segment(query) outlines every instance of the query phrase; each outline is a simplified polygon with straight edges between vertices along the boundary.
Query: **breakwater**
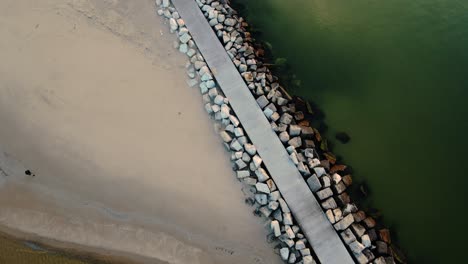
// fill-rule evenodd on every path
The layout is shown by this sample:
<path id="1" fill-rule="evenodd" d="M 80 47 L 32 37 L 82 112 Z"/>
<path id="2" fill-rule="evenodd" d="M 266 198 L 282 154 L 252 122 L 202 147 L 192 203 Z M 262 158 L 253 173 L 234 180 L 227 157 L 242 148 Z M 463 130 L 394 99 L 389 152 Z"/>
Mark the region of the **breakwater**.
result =
<path id="1" fill-rule="evenodd" d="M 277 79 L 262 62 L 262 50 L 253 44 L 250 34 L 246 29 L 248 25 L 228 4 L 215 1 L 196 1 L 211 26 L 254 97 L 257 103 L 270 123 L 271 129 L 275 132 L 289 154 L 290 161 L 294 164 L 320 203 L 328 220 L 339 234 L 357 263 L 394 263 L 394 256 L 401 257 L 392 246 L 389 231 L 357 208 L 346 192 L 352 181 L 345 165 L 337 163 L 336 157 L 325 149 L 319 132 L 313 128 L 305 118 L 307 114 L 306 109 L 300 109 L 279 83 Z M 206 110 L 218 123 L 219 132 L 227 149 L 231 151 L 234 168 L 242 182 L 254 186 L 250 203 L 256 207 L 256 211 L 269 219 L 273 237 L 277 237 L 280 256 L 289 263 L 313 263 L 317 261 L 313 253 L 313 248 L 307 247 L 310 243 L 304 237 L 281 196 L 256 150 L 245 133 L 239 121 L 230 108 L 228 100 L 217 87 L 213 72 L 217 69 L 209 69 L 178 12 L 170 5 L 169 1 L 156 1 L 160 8 L 158 14 L 166 18 L 172 31 L 178 34 L 179 40 L 176 47 L 190 58 L 190 62 L 187 66 L 187 72 L 190 78 L 188 82 L 190 86 L 198 86 L 203 96 Z"/>

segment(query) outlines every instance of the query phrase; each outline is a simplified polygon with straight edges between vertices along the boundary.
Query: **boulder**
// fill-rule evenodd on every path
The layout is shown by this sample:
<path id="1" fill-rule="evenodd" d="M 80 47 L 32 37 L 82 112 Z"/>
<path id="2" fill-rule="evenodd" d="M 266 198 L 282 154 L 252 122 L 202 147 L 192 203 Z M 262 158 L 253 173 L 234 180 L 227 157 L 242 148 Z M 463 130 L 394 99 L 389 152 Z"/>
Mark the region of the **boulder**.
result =
<path id="1" fill-rule="evenodd" d="M 262 163 L 262 159 L 257 155 L 253 156 L 252 160 L 254 164 L 255 168 L 259 168 L 260 167 Z"/>
<path id="2" fill-rule="evenodd" d="M 378 254 L 385 255 L 389 253 L 388 251 L 388 247 L 387 243 L 386 243 L 382 241 L 376 241 L 375 243 L 376 247 L 376 250 Z"/>
<path id="3" fill-rule="evenodd" d="M 180 26 L 178 27 L 184 27 L 185 25 L 185 24 L 184 20 L 179 18 L 179 19 L 176 20 L 178 25 Z"/>
<path id="4" fill-rule="evenodd" d="M 268 217 L 271 215 L 272 211 L 272 210 L 267 207 L 267 206 L 263 206 L 258 209 L 258 210 L 263 216 Z"/>
<path id="5" fill-rule="evenodd" d="M 278 189 L 277 188 L 273 180 L 271 179 L 270 179 L 266 181 L 266 183 L 268 186 L 270 190 L 270 191 L 274 191 Z"/>
<path id="6" fill-rule="evenodd" d="M 307 179 L 307 183 L 312 192 L 315 192 L 321 189 L 322 187 L 322 186 L 316 174 L 313 174 L 312 176 Z"/>
<path id="7" fill-rule="evenodd" d="M 248 185 L 253 186 L 257 183 L 257 180 L 251 177 L 245 177 L 247 178 L 243 178 L 243 182 Z"/>
<path id="8" fill-rule="evenodd" d="M 334 228 L 339 231 L 347 229 L 354 221 L 354 218 L 350 214 L 346 216 L 341 220 L 334 225 Z"/>
<path id="9" fill-rule="evenodd" d="M 232 141 L 232 139 L 230 135 L 225 131 L 221 131 L 220 134 L 220 135 L 224 142 L 228 143 Z"/>
<path id="10" fill-rule="evenodd" d="M 256 150 L 255 146 L 249 143 L 248 143 L 244 145 L 245 150 L 248 154 L 252 156 L 256 154 Z"/>
<path id="11" fill-rule="evenodd" d="M 278 221 L 277 220 L 273 220 L 272 222 L 271 220 L 270 227 L 276 237 L 279 237 L 281 234 L 280 226 Z"/>
<path id="12" fill-rule="evenodd" d="M 324 200 L 332 196 L 333 194 L 332 190 L 330 188 L 326 188 L 317 192 L 316 193 L 320 200 Z"/>
<path id="13" fill-rule="evenodd" d="M 245 81 L 250 82 L 252 82 L 254 79 L 253 74 L 250 72 L 244 72 L 241 74 Z"/>
<path id="14" fill-rule="evenodd" d="M 230 110 L 229 106 L 225 105 L 227 104 L 222 104 L 220 109 L 221 113 L 221 117 L 224 119 L 228 118 L 230 114 Z"/>
<path id="15" fill-rule="evenodd" d="M 381 240 L 388 244 L 391 244 L 391 238 L 389 229 L 380 229 L 379 232 L 379 236 Z"/>
<path id="16" fill-rule="evenodd" d="M 230 115 L 229 118 L 229 119 L 234 126 L 237 127 L 238 127 L 240 123 L 238 119 L 234 115 Z"/>
<path id="17" fill-rule="evenodd" d="M 289 132 L 290 136 L 299 136 L 301 132 L 301 130 L 300 126 L 296 125 L 290 125 L 289 128 Z"/>
<path id="18" fill-rule="evenodd" d="M 215 98 L 218 94 L 218 93 L 217 89 L 213 88 L 209 89 L 208 96 L 209 94 L 210 98 Z M 207 87 L 210 88 L 208 86 L 208 82 L 205 83 L 207 83 Z"/>
<path id="19" fill-rule="evenodd" d="M 363 221 L 366 217 L 366 215 L 364 211 L 359 211 L 357 212 L 352 214 L 355 222 L 357 223 Z"/>
<path id="20" fill-rule="evenodd" d="M 216 95 L 217 93 L 216 89 L 213 88 L 216 86 L 216 85 L 214 81 L 213 80 L 209 80 L 205 82 L 207 88 L 210 89 L 209 91 L 213 90 L 216 91 Z M 211 98 L 211 95 L 210 96 Z"/>
<path id="21" fill-rule="evenodd" d="M 314 167 L 315 174 L 319 177 L 320 177 L 326 174 L 326 172 L 325 168 L 321 167 Z"/>
<path id="22" fill-rule="evenodd" d="M 291 253 L 289 257 L 288 262 L 289 263 L 291 264 L 296 263 L 296 257 L 294 253 Z"/>
<path id="23" fill-rule="evenodd" d="M 356 241 L 356 238 L 352 231 L 349 229 L 347 229 L 340 233 L 340 235 L 345 243 L 348 244 L 352 243 L 352 242 Z"/>
<path id="24" fill-rule="evenodd" d="M 281 222 L 283 221 L 282 214 L 281 210 L 275 210 L 273 214 L 273 218 Z"/>
<path id="25" fill-rule="evenodd" d="M 247 166 L 247 165 L 243 160 L 239 159 L 240 160 L 236 160 L 235 164 L 237 165 L 237 168 L 241 170 Z"/>
<path id="26" fill-rule="evenodd" d="M 242 146 L 241 145 L 237 140 L 233 140 L 231 143 L 230 148 L 233 150 L 238 151 L 242 150 Z"/>
<path id="27" fill-rule="evenodd" d="M 246 72 L 248 68 L 247 65 L 243 64 L 240 64 L 238 68 L 239 68 L 239 72 L 242 73 Z"/>
<path id="28" fill-rule="evenodd" d="M 279 121 L 280 123 L 288 125 L 290 124 L 292 120 L 292 116 L 290 114 L 286 113 L 284 113 L 281 117 Z"/>
<path id="29" fill-rule="evenodd" d="M 270 117 L 270 120 L 275 121 L 277 121 L 280 117 L 279 113 L 278 112 L 274 112 Z"/>
<path id="30" fill-rule="evenodd" d="M 303 240 L 300 240 L 296 241 L 295 245 L 295 249 L 298 250 L 300 250 L 306 248 L 305 245 L 304 241 Z"/>
<path id="31" fill-rule="evenodd" d="M 349 244 L 349 247 L 351 250 L 355 255 L 359 255 L 365 248 L 362 244 L 357 241 L 354 241 Z"/>
<path id="32" fill-rule="evenodd" d="M 280 249 L 280 254 L 281 258 L 285 261 L 287 261 L 289 256 L 289 248 L 285 247 L 284 247 Z"/>
<path id="33" fill-rule="evenodd" d="M 358 210 L 355 204 L 349 204 L 345 205 L 345 206 L 343 210 L 343 214 L 346 215 L 348 214 L 357 212 Z"/>
<path id="34" fill-rule="evenodd" d="M 311 252 L 309 248 L 305 248 L 305 249 L 300 250 L 301 255 L 305 257 L 306 256 L 310 256 L 311 254 Z"/>
<path id="35" fill-rule="evenodd" d="M 297 154 L 294 152 L 293 152 L 290 154 L 290 158 L 292 162 L 296 165 L 300 163 L 299 162 L 297 158 Z"/>
<path id="36" fill-rule="evenodd" d="M 262 109 L 266 107 L 269 103 L 268 99 L 263 95 L 261 96 L 256 99 L 257 103 Z"/>
<path id="37" fill-rule="evenodd" d="M 270 201 L 278 201 L 278 200 L 281 196 L 279 192 L 280 191 L 274 191 L 270 193 L 269 198 Z"/>
<path id="38" fill-rule="evenodd" d="M 303 126 L 301 127 L 302 131 L 301 131 L 304 137 L 310 138 L 314 135 L 314 131 L 313 128 L 312 128 L 308 126 Z"/>
<path id="39" fill-rule="evenodd" d="M 340 194 L 344 192 L 346 189 L 346 187 L 344 183 L 343 182 L 339 182 L 339 183 L 333 186 L 333 188 L 336 194 Z"/>
<path id="40" fill-rule="evenodd" d="M 251 161 L 251 157 L 245 152 L 243 152 L 242 159 L 243 161 L 247 163 Z"/>
<path id="41" fill-rule="evenodd" d="M 274 111 L 269 108 L 265 108 L 264 111 L 263 110 L 265 116 L 270 119 L 271 117 L 274 113 Z"/>
<path id="42" fill-rule="evenodd" d="M 285 130 L 283 133 L 282 131 L 279 135 L 279 139 L 284 143 L 288 142 L 290 139 L 289 135 Z"/>
<path id="43" fill-rule="evenodd" d="M 178 25 L 175 19 L 174 18 L 170 18 L 169 21 L 170 28 L 173 32 L 174 31 L 178 29 Z"/>
<path id="44" fill-rule="evenodd" d="M 306 157 L 312 159 L 314 158 L 314 149 L 312 148 L 306 148 L 304 151 L 305 158 Z"/>
<path id="45" fill-rule="evenodd" d="M 183 44 L 189 43 L 188 42 L 191 38 L 191 36 L 187 33 L 185 33 L 179 37 L 180 42 Z"/>
<path id="46" fill-rule="evenodd" d="M 302 146 L 302 141 L 300 137 L 295 137 L 293 138 L 288 141 L 288 145 L 292 146 L 296 148 L 298 148 Z"/>
<path id="47" fill-rule="evenodd" d="M 217 95 L 214 99 L 214 103 L 220 106 L 224 104 L 224 97 L 220 95 Z"/>
<path id="48" fill-rule="evenodd" d="M 362 243 L 364 247 L 368 248 L 371 247 L 371 241 L 369 235 L 366 234 L 362 236 L 361 239 L 361 243 Z"/>
<path id="49" fill-rule="evenodd" d="M 267 195 L 265 194 L 255 194 L 255 198 L 256 202 L 260 204 L 260 205 L 264 205 L 268 204 L 268 202 Z"/>
<path id="50" fill-rule="evenodd" d="M 329 176 L 327 175 L 325 175 L 321 177 L 322 185 L 325 187 L 330 187 L 331 185 L 331 180 Z"/>
<path id="51" fill-rule="evenodd" d="M 320 165 L 320 160 L 316 159 L 318 158 L 312 158 L 314 159 L 309 159 L 308 162 L 308 164 L 310 168 L 314 168 Z"/>
<path id="52" fill-rule="evenodd" d="M 164 8 L 168 8 L 169 6 L 169 0 L 162 0 L 162 7 Z"/>
<path id="53" fill-rule="evenodd" d="M 239 137 L 244 136 L 244 132 L 242 128 L 240 127 L 238 127 L 234 129 L 234 133 L 236 137 Z"/>
<path id="54" fill-rule="evenodd" d="M 287 204 L 284 200 L 285 199 L 279 198 L 278 200 L 280 204 L 281 209 L 283 213 L 290 213 L 290 210 Z"/>
<path id="55" fill-rule="evenodd" d="M 227 26 L 234 26 L 237 22 L 235 19 L 231 18 L 227 18 L 224 20 L 224 24 Z"/>
<path id="56" fill-rule="evenodd" d="M 380 257 L 374 260 L 374 264 L 387 264 L 387 263 L 384 257 Z"/>
<path id="57" fill-rule="evenodd" d="M 186 44 L 181 44 L 179 47 L 179 51 L 182 53 L 187 53 L 188 49 L 188 45 Z"/>
<path id="58" fill-rule="evenodd" d="M 293 225 L 293 222 L 291 213 L 284 213 L 283 216 L 283 223 L 286 225 Z"/>
<path id="59" fill-rule="evenodd" d="M 365 264 L 369 263 L 369 259 L 368 258 L 365 254 L 361 253 L 362 254 L 355 254 L 355 257 L 357 261 L 357 263 L 361 264 Z"/>
<path id="60" fill-rule="evenodd" d="M 344 193 L 339 194 L 337 197 L 342 206 L 346 206 L 345 205 L 350 203 L 351 202 L 350 197 L 346 192 L 342 192 Z"/>
<path id="61" fill-rule="evenodd" d="M 337 205 L 333 197 L 331 197 L 329 198 L 320 204 L 322 205 L 322 206 L 325 210 L 330 209 L 334 209 L 338 206 Z"/>
<path id="62" fill-rule="evenodd" d="M 258 168 L 255 172 L 255 176 L 256 175 L 259 182 L 264 182 L 268 180 L 270 178 L 266 171 L 262 168 Z"/>
<path id="63" fill-rule="evenodd" d="M 275 201 L 270 201 L 268 204 L 268 208 L 272 210 L 276 210 L 279 206 L 279 203 Z"/>
<path id="64" fill-rule="evenodd" d="M 325 213 L 330 223 L 333 224 L 336 222 L 334 217 L 333 212 L 331 209 L 328 209 Z"/>
<path id="65" fill-rule="evenodd" d="M 237 178 L 242 179 L 240 178 L 245 178 L 250 176 L 250 172 L 247 170 L 240 170 L 238 171 L 237 172 Z"/>
<path id="66" fill-rule="evenodd" d="M 304 256 L 302 262 L 303 260 L 303 264 L 315 264 L 317 263 L 313 260 L 312 256 Z"/>
<path id="67" fill-rule="evenodd" d="M 351 175 L 346 175 L 342 177 L 342 181 L 346 184 L 345 185 L 349 187 L 352 183 L 352 180 Z"/>
<path id="68" fill-rule="evenodd" d="M 340 221 L 343 217 L 342 212 L 340 208 L 335 208 L 334 210 L 333 208 L 333 213 L 335 217 L 336 222 Z"/>
<path id="69" fill-rule="evenodd" d="M 356 234 L 357 237 L 359 237 L 363 236 L 366 231 L 366 229 L 361 225 L 357 223 L 353 223 L 351 226 L 352 231 Z M 354 222 L 354 217 L 353 220 Z"/>
<path id="70" fill-rule="evenodd" d="M 303 162 L 299 162 L 297 165 L 297 167 L 300 173 L 304 176 L 309 176 L 310 174 L 310 173 L 309 169 L 305 166 Z M 298 160 L 300 160 L 300 154 L 298 154 Z"/>
<path id="71" fill-rule="evenodd" d="M 270 193 L 270 190 L 266 184 L 262 183 L 257 183 L 255 186 L 257 190 L 257 192 L 268 194 Z M 280 204 L 281 206 L 281 203 Z"/>
<path id="72" fill-rule="evenodd" d="M 289 237 L 287 238 L 294 239 L 296 236 L 294 232 L 290 226 L 288 225 L 286 225 L 285 228 L 285 234 Z"/>
<path id="73" fill-rule="evenodd" d="M 376 222 L 372 217 L 368 217 L 363 220 L 364 225 L 368 228 L 371 228 L 375 227 L 376 223 Z"/>

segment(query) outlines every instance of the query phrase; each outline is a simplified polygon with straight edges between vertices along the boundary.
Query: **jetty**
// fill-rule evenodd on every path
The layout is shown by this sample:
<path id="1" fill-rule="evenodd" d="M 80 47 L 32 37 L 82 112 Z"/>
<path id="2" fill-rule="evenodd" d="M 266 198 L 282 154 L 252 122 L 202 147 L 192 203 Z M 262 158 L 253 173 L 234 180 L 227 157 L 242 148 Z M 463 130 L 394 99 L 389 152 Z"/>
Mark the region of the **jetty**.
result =
<path id="1" fill-rule="evenodd" d="M 332 264 L 342 264 L 355 263 L 339 236 L 327 218 L 320 205 L 300 173 L 290 158 L 288 153 L 278 137 L 272 129 L 270 124 L 264 113 L 255 100 L 245 82 L 194 0 L 171 0 L 183 20 L 198 48 L 212 72 L 215 79 L 224 93 L 248 136 L 254 144 L 266 167 L 303 232 L 321 263 Z"/>

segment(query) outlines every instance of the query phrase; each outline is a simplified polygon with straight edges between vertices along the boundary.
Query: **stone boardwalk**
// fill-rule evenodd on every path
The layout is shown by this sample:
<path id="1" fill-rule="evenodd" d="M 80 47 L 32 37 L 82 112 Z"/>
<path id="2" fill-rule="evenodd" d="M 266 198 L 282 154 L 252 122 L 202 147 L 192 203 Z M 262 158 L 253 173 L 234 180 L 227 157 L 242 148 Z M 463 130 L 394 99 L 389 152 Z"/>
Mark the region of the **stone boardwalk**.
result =
<path id="1" fill-rule="evenodd" d="M 290 159 L 287 152 L 277 136 L 271 128 L 270 124 L 265 116 L 233 63 L 208 23 L 194 0 L 172 0 L 172 2 L 183 19 L 193 38 L 211 70 L 220 87 L 229 101 L 252 143 L 256 146 L 258 152 L 294 216 L 318 257 L 320 262 L 326 264 L 343 264 L 354 263 L 343 243 L 323 212 L 322 208 L 315 198 L 301 175 Z"/>

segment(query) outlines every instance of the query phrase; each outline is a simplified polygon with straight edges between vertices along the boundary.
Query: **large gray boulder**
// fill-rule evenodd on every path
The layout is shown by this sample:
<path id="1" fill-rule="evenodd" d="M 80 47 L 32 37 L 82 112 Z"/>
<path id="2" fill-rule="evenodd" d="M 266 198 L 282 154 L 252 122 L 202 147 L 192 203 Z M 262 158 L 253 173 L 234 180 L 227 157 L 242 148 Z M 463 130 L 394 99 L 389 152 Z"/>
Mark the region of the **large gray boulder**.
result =
<path id="1" fill-rule="evenodd" d="M 335 229 L 339 231 L 347 229 L 354 221 L 353 215 L 349 214 L 348 215 L 344 217 L 341 221 L 338 222 L 334 225 Z"/>
<path id="2" fill-rule="evenodd" d="M 280 253 L 281 257 L 284 261 L 287 261 L 289 257 L 289 248 L 285 247 L 284 247 L 280 249 Z"/>
<path id="3" fill-rule="evenodd" d="M 290 138 L 289 134 L 285 131 L 281 132 L 279 135 L 279 139 L 284 143 L 288 142 L 290 139 Z"/>
<path id="4" fill-rule="evenodd" d="M 288 145 L 295 147 L 293 148 L 297 148 L 301 147 L 302 143 L 302 141 L 300 137 L 295 137 L 293 138 L 288 141 Z"/>
<path id="5" fill-rule="evenodd" d="M 280 226 L 278 221 L 277 220 L 273 220 L 272 222 L 271 220 L 270 227 L 276 237 L 279 237 L 281 234 Z"/>
<path id="6" fill-rule="evenodd" d="M 248 154 L 252 156 L 256 154 L 256 150 L 255 146 L 249 143 L 248 143 L 244 145 L 245 150 Z"/>
<path id="7" fill-rule="evenodd" d="M 264 205 L 268 204 L 268 202 L 267 195 L 265 194 L 255 194 L 255 199 L 260 205 Z"/>
<path id="8" fill-rule="evenodd" d="M 307 179 L 307 183 L 312 192 L 315 192 L 321 189 L 322 187 L 322 186 L 316 174 L 313 174 L 312 176 Z"/>
<path id="9" fill-rule="evenodd" d="M 290 137 L 291 136 L 299 136 L 301 132 L 301 130 L 300 126 L 296 125 L 290 125 L 289 130 Z"/>
<path id="10" fill-rule="evenodd" d="M 352 231 L 349 229 L 347 229 L 340 233 L 340 235 L 345 243 L 348 244 L 353 243 L 351 242 L 356 241 L 356 238 Z"/>
<path id="11" fill-rule="evenodd" d="M 268 99 L 263 95 L 261 96 L 256 99 L 257 103 L 262 109 L 266 107 L 269 103 Z"/>
<path id="12" fill-rule="evenodd" d="M 268 180 L 270 178 L 266 171 L 262 168 L 258 168 L 255 172 L 255 176 L 256 175 L 259 182 L 264 182 Z"/>
<path id="13" fill-rule="evenodd" d="M 269 186 L 264 183 L 257 183 L 255 186 L 257 190 L 257 192 L 268 194 L 270 193 L 270 189 L 267 187 Z"/>
<path id="14" fill-rule="evenodd" d="M 317 192 L 316 193 L 320 200 L 324 200 L 332 196 L 333 194 L 332 190 L 330 188 L 326 188 Z"/>
<path id="15" fill-rule="evenodd" d="M 290 210 L 287 204 L 284 200 L 283 198 L 279 198 L 278 200 L 280 204 L 281 210 L 285 213 L 290 213 Z"/>
<path id="16" fill-rule="evenodd" d="M 220 134 L 220 135 L 224 142 L 228 143 L 232 141 L 232 139 L 230 135 L 225 131 L 221 131 Z"/>

